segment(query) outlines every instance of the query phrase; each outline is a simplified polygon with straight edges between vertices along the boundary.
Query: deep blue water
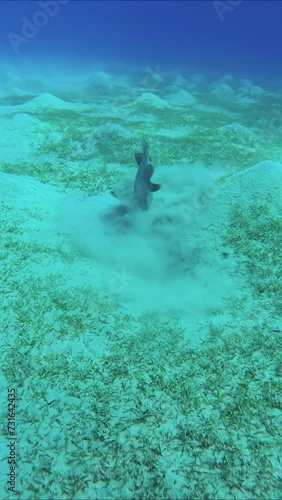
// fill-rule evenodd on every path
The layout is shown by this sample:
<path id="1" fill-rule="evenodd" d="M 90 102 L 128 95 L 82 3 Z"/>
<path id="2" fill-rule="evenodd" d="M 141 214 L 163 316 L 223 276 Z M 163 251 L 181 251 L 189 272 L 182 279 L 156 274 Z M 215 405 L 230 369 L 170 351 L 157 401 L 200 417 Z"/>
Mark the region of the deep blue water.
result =
<path id="1" fill-rule="evenodd" d="M 116 64 L 155 65 L 159 64 L 163 66 L 224 73 L 236 73 L 243 77 L 278 80 L 282 77 L 281 53 L 282 39 L 281 21 L 282 17 L 282 2 L 276 1 L 231 0 L 165 1 L 92 1 L 88 2 L 71 0 L 62 5 L 54 0 L 50 2 L 0 2 L 0 11 L 1 55 L 15 64 L 19 58 L 44 61 L 43 59 L 78 62 L 84 61 L 93 63 L 109 61 Z M 27 41 L 19 43 L 16 53 L 8 35 L 22 36 L 26 20 L 34 25 L 40 21 L 43 25 L 34 29 L 34 34 Z M 56 14 L 44 14 L 45 20 L 37 14 L 49 8 Z"/>

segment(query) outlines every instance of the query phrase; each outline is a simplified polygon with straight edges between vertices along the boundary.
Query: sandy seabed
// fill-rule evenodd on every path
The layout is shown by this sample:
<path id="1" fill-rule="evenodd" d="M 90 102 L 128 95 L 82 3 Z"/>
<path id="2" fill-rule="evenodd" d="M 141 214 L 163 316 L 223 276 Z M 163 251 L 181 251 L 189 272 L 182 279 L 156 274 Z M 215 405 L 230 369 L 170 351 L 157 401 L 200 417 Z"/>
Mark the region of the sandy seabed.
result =
<path id="1" fill-rule="evenodd" d="M 244 499 L 281 498 L 281 380 L 281 264 L 282 154 L 279 130 L 271 121 L 273 106 L 281 105 L 282 93 L 260 88 L 255 83 L 228 75 L 214 81 L 207 75 L 181 75 L 174 72 L 145 84 L 138 68 L 126 74 L 89 67 L 76 73 L 49 70 L 45 75 L 29 70 L 28 75 L 10 66 L 4 74 L 0 90 L 1 212 L 2 342 L 1 409 L 5 430 L 0 455 L 3 473 L 0 498 L 36 499 L 182 498 Z M 152 180 L 162 184 L 162 189 L 154 194 L 149 210 L 131 213 L 126 219 L 111 217 L 120 203 L 124 203 L 132 191 L 136 170 L 134 153 L 140 150 L 144 137 L 148 141 L 155 171 Z M 7 420 L 8 388 L 16 389 L 16 492 L 8 491 L 8 425 Z"/>

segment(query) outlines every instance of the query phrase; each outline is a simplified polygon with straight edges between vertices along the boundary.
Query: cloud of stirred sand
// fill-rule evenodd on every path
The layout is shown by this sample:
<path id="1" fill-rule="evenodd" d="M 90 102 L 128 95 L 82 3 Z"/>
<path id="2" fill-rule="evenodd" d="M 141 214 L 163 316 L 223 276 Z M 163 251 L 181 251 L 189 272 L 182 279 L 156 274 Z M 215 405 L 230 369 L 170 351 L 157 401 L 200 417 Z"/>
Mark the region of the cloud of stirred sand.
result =
<path id="1" fill-rule="evenodd" d="M 217 195 L 216 180 L 220 173 L 199 164 L 188 166 L 161 167 L 155 170 L 152 181 L 162 183 L 162 189 L 155 193 L 149 211 L 140 211 L 119 218 L 111 215 L 115 207 L 121 204 L 119 200 L 108 195 L 106 204 L 103 195 L 86 199 L 67 200 L 63 210 L 62 225 L 72 237 L 72 241 L 82 254 L 102 265 L 104 272 L 94 284 L 100 287 L 108 294 L 119 298 L 121 303 L 130 302 L 133 312 L 141 312 L 147 309 L 156 311 L 162 314 L 166 312 L 196 316 L 201 316 L 203 312 L 218 306 L 223 298 L 232 290 L 234 284 L 226 269 L 226 263 L 214 249 L 210 233 L 204 230 L 209 226 L 209 205 Z M 132 189 L 135 170 L 117 186 L 117 194 Z"/>

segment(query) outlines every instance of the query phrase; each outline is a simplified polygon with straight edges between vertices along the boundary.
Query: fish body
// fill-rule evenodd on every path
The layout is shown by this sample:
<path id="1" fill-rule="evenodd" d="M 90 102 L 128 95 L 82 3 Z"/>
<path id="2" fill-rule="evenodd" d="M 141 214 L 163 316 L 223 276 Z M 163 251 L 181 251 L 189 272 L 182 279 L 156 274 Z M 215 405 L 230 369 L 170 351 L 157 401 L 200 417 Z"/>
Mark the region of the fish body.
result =
<path id="1" fill-rule="evenodd" d="M 135 153 L 135 158 L 138 165 L 138 170 L 135 178 L 134 187 L 134 195 L 135 201 L 138 207 L 143 210 L 147 210 L 149 206 L 152 197 L 151 193 L 157 191 L 161 188 L 161 184 L 155 184 L 151 182 L 151 178 L 153 174 L 154 169 L 150 162 L 149 151 L 149 147 L 146 141 L 144 141 L 143 146 L 143 153 Z"/>

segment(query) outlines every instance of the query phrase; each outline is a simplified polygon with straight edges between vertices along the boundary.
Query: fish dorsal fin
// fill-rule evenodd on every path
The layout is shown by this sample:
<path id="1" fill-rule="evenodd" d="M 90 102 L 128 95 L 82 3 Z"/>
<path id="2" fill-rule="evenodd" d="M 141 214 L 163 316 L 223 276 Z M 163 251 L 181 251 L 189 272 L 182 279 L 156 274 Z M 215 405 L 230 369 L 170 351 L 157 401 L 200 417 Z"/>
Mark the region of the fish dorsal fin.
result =
<path id="1" fill-rule="evenodd" d="M 143 154 L 144 153 L 135 153 L 135 159 L 138 165 L 138 167 L 141 163 L 142 158 Z"/>
<path id="2" fill-rule="evenodd" d="M 162 188 L 161 184 L 157 184 L 153 183 L 150 182 L 149 187 L 149 191 L 151 192 L 155 192 Z"/>

